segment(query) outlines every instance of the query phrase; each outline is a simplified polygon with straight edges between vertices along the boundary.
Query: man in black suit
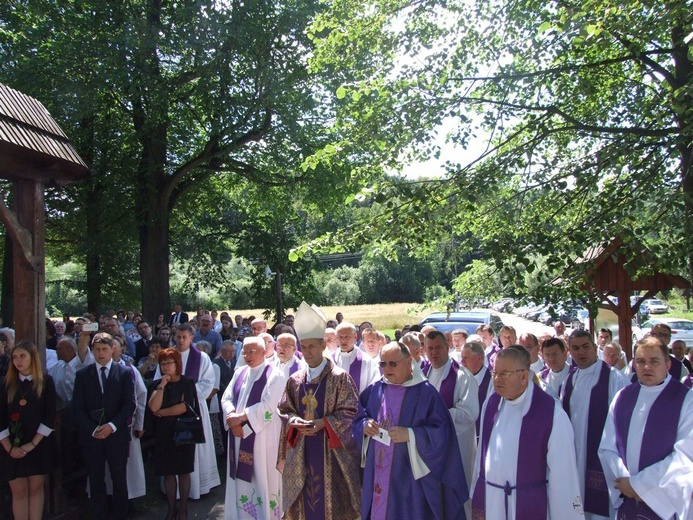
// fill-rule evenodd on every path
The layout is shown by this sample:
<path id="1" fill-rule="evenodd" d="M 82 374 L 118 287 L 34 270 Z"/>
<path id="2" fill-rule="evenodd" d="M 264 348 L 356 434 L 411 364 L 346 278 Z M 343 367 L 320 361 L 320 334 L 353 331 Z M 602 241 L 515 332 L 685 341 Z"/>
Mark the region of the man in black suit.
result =
<path id="1" fill-rule="evenodd" d="M 75 378 L 72 407 L 78 425 L 80 444 L 82 448 L 89 478 L 94 518 L 103 517 L 107 509 L 107 497 L 105 481 L 105 464 L 108 463 L 113 484 L 113 495 L 116 520 L 126 519 L 128 511 L 128 496 L 126 474 L 126 467 L 129 450 L 130 434 L 129 424 L 135 411 L 134 384 L 131 371 L 112 360 L 115 341 L 112 336 L 106 333 L 96 333 L 92 343 L 92 351 L 95 359 L 95 363 L 78 371 Z"/>
<path id="2" fill-rule="evenodd" d="M 226 340 L 222 343 L 222 347 L 219 352 L 219 356 L 211 361 L 220 367 L 220 383 L 216 398 L 220 400 L 233 377 L 236 361 L 235 340 Z M 220 416 L 221 424 L 226 423 L 220 405 Z M 222 437 L 224 444 L 225 449 L 228 441 L 228 436 L 224 434 Z"/>
<path id="3" fill-rule="evenodd" d="M 188 313 L 182 312 L 182 307 L 180 304 L 176 304 L 172 313 L 169 320 L 169 326 L 171 326 L 175 323 L 176 324 L 181 324 L 189 322 L 189 318 Z"/>
<path id="4" fill-rule="evenodd" d="M 141 321 L 137 326 L 137 330 L 141 338 L 135 342 L 135 365 L 138 365 L 141 360 L 150 355 L 149 345 L 153 337 L 151 326 L 145 321 Z"/>

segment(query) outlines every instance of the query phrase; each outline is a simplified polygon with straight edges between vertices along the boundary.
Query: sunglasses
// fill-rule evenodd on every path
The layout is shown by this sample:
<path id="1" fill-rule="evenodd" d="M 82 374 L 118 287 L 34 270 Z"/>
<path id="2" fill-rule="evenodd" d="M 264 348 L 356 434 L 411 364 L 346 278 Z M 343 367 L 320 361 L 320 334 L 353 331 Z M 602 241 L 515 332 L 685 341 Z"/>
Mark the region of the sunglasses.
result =
<path id="1" fill-rule="evenodd" d="M 387 366 L 393 368 L 397 367 L 399 363 L 409 358 L 403 358 L 397 361 L 388 361 L 390 362 L 385 361 L 381 361 L 378 363 L 380 367 L 380 368 L 384 368 Z"/>

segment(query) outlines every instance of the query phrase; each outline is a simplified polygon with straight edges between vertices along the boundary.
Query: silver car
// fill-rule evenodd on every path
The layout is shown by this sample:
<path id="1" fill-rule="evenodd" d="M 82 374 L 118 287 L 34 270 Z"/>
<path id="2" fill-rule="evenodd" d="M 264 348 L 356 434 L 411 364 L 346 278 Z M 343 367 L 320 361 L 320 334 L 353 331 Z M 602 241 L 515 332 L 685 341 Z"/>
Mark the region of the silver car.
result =
<path id="1" fill-rule="evenodd" d="M 639 340 L 647 334 L 655 324 L 666 324 L 672 329 L 672 336 L 671 341 L 680 340 L 685 342 L 687 348 L 693 348 L 693 321 L 681 318 L 654 318 L 643 323 L 642 327 L 633 327 L 633 338 L 634 342 Z"/>

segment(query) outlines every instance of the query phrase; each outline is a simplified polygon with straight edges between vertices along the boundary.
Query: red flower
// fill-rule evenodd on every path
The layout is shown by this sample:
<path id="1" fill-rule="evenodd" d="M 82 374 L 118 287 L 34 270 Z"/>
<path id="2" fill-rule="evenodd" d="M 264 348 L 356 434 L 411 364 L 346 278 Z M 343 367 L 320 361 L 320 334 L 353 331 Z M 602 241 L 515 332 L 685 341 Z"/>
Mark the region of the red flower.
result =
<path id="1" fill-rule="evenodd" d="M 18 412 L 14 412 L 16 413 L 11 414 L 10 419 L 13 421 L 19 421 L 20 419 L 20 415 Z"/>

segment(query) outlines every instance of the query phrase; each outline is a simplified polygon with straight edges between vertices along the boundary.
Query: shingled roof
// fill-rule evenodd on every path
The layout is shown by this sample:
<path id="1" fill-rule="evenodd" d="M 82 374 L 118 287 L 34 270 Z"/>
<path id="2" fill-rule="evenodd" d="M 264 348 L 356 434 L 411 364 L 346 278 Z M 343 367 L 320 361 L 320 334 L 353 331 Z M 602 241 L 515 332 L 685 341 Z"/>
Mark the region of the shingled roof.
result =
<path id="1" fill-rule="evenodd" d="M 45 181 L 53 181 L 61 183 L 85 178 L 91 173 L 70 143 L 68 138 L 41 103 L 35 99 L 8 87 L 0 82 L 0 178 L 15 180 L 19 178 L 30 178 Z"/>

